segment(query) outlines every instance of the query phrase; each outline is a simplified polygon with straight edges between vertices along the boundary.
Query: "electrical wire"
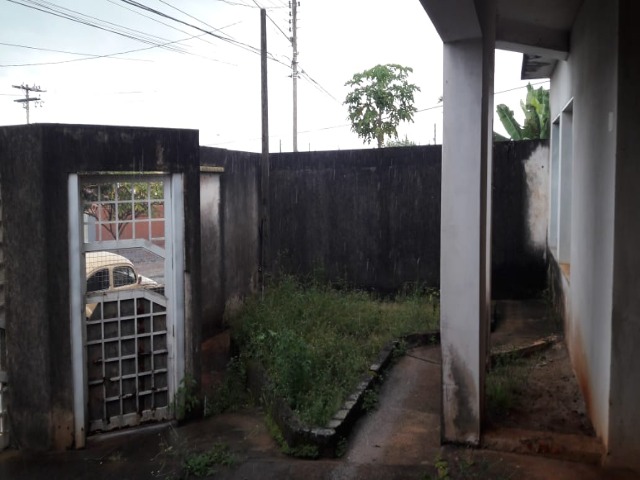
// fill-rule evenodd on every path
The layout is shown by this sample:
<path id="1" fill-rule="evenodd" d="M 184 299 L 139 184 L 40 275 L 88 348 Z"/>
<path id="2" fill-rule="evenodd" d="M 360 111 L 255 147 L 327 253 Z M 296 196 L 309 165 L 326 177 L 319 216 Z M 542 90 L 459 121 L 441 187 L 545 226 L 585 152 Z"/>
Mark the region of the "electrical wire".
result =
<path id="1" fill-rule="evenodd" d="M 123 36 L 151 45 L 151 47 L 129 50 L 122 52 L 100 55 L 87 54 L 87 58 L 62 60 L 58 61 L 11 64 L 1 64 L 1 68 L 63 64 L 86 60 L 104 58 L 111 58 L 128 53 L 147 50 L 151 48 L 162 48 L 178 53 L 191 55 L 211 61 L 235 66 L 237 65 L 213 58 L 197 54 L 186 49 L 178 44 L 194 38 L 200 38 L 211 33 L 206 31 L 201 35 L 195 35 L 182 39 L 173 41 L 132 29 L 88 15 L 42 0 L 6 0 L 12 3 L 92 27 Z M 115 28 L 105 27 L 104 24 L 114 26 L 132 32 L 138 32 L 145 36 L 142 37 L 120 31 Z M 154 36 L 158 40 L 153 40 Z M 218 31 L 223 29 L 214 29 Z M 75 52 L 67 52 L 73 54 Z M 177 30 L 187 33 L 182 30 Z"/>
<path id="2" fill-rule="evenodd" d="M 280 27 L 271 17 L 271 16 L 267 14 L 267 18 L 269 19 L 282 35 L 286 38 L 289 43 L 293 42 L 292 41 L 291 37 L 286 34 Z"/>
<path id="3" fill-rule="evenodd" d="M 6 1 L 28 8 L 91 27 L 144 43 L 151 45 L 160 46 L 168 50 L 183 52 L 185 50 L 170 44 L 177 42 L 170 42 L 166 39 L 156 37 L 157 40 L 153 40 L 154 35 L 149 35 L 139 31 L 110 22 L 105 21 L 56 5 L 50 2 L 31 0 L 6 0 Z M 113 25 L 118 28 L 110 27 L 107 25 Z M 142 34 L 143 36 L 136 34 L 136 32 Z"/>
<path id="4" fill-rule="evenodd" d="M 304 134 L 336 129 L 342 128 L 351 127 L 351 124 L 340 124 L 331 126 L 323 127 L 315 129 L 302 131 L 298 131 L 298 134 Z M 213 144 L 205 145 L 206 146 L 213 146 L 222 145 L 241 142 L 246 142 L 251 141 L 258 140 L 262 137 L 256 137 L 256 138 L 232 140 Z M 439 104 L 432 106 L 417 110 L 416 113 L 444 107 L 442 103 Z M 494 95 L 516 90 L 526 88 L 526 85 L 495 92 L 494 91 Z M 531 83 L 532 86 L 541 84 L 548 83 L 548 81 L 544 81 L 535 82 Z M 270 137 L 277 137 L 277 135 L 271 135 Z"/>
<path id="5" fill-rule="evenodd" d="M 216 0 L 229 5 L 236 6 L 241 6 L 251 8 L 259 8 L 252 5 L 244 4 L 245 3 L 236 2 L 229 0 Z"/>
<path id="6" fill-rule="evenodd" d="M 5 46 L 19 48 L 29 49 L 38 51 L 42 51 L 58 53 L 88 57 L 100 57 L 100 55 L 96 54 L 74 52 L 65 50 L 61 50 L 39 47 L 35 47 L 26 45 L 16 44 L 10 43 L 0 42 L 0 46 Z M 122 58 L 118 60 L 138 61 L 147 62 L 152 62 L 152 60 L 142 59 L 126 58 Z"/>
<path id="7" fill-rule="evenodd" d="M 9 67 L 39 66 L 46 65 L 54 65 L 103 58 L 111 58 L 116 56 L 148 50 L 161 47 L 168 44 L 184 42 L 205 34 L 196 35 L 183 39 L 177 40 L 161 45 L 157 45 L 108 54 L 91 56 L 90 57 L 47 62 L 28 63 L 20 64 L 0 64 L 0 68 Z M 219 60 L 211 59 L 210 60 L 222 63 L 228 63 Z M 199 56 L 190 52 L 184 52 L 188 54 Z M 208 58 L 207 56 L 202 58 Z"/>
<path id="8" fill-rule="evenodd" d="M 122 2 L 150 12 L 155 14 L 172 20 L 178 23 L 185 25 L 212 36 L 222 41 L 226 42 L 250 52 L 259 55 L 261 54 L 260 49 L 258 48 L 230 37 L 225 37 L 192 24 L 188 22 L 184 21 L 134 0 L 121 0 Z M 277 59 L 274 55 L 267 51 L 268 58 L 273 61 L 289 68 L 289 65 Z"/>
<path id="9" fill-rule="evenodd" d="M 494 96 L 496 95 L 522 89 L 528 87 L 525 85 L 520 86 L 494 92 Z M 416 113 L 432 110 L 439 108 L 443 108 L 443 102 L 439 103 L 439 104 L 424 108 L 416 110 Z M 528 82 L 532 86 L 539 85 L 549 83 L 549 80 L 543 80 L 536 82 Z"/>
<path id="10" fill-rule="evenodd" d="M 339 103 L 340 103 L 336 98 L 318 82 L 313 78 L 303 69 L 301 69 L 301 74 L 305 76 L 302 78 L 304 78 L 314 85 L 319 90 L 327 95 L 335 101 Z"/>
<path id="11" fill-rule="evenodd" d="M 118 7 L 126 10 L 155 22 L 182 33 L 189 34 L 189 32 L 157 19 L 149 15 L 146 15 L 143 13 L 123 5 L 114 0 L 105 0 L 108 2 Z M 209 44 L 213 45 L 213 43 L 201 37 L 199 39 Z"/>
<path id="12" fill-rule="evenodd" d="M 224 35 L 227 35 L 219 29 L 199 19 L 179 8 L 172 5 L 168 2 L 164 0 L 157 0 L 160 2 L 181 13 L 192 19 L 197 21 L 201 23 L 212 30 L 220 33 Z M 226 36 L 230 38 L 228 35 Z"/>

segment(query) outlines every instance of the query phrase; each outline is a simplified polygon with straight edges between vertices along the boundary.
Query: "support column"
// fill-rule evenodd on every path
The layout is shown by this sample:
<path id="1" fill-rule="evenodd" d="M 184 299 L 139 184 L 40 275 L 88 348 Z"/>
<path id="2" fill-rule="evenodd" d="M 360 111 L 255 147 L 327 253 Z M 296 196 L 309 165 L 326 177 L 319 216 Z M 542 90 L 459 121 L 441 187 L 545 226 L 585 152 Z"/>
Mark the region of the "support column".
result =
<path id="1" fill-rule="evenodd" d="M 441 271 L 441 326 L 443 406 L 442 429 L 442 441 L 478 445 L 480 439 L 484 392 L 484 382 L 490 315 L 490 200 L 492 140 L 494 48 L 496 37 L 444 43 L 444 122 L 442 168 Z"/>

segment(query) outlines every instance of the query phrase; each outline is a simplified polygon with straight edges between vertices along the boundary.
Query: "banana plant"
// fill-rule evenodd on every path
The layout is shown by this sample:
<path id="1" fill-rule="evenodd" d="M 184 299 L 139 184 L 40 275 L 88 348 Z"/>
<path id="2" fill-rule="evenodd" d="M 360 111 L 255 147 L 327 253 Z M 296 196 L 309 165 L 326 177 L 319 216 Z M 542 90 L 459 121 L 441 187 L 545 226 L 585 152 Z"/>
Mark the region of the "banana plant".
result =
<path id="1" fill-rule="evenodd" d="M 550 116 L 549 101 L 549 91 L 541 87 L 536 90 L 528 83 L 527 88 L 526 102 L 521 101 L 520 104 L 525 116 L 524 124 L 520 125 L 515 119 L 513 111 L 504 104 L 497 105 L 496 110 L 500 120 L 511 140 L 540 139 L 549 139 L 549 120 Z M 494 140 L 502 140 L 506 138 L 494 132 Z"/>

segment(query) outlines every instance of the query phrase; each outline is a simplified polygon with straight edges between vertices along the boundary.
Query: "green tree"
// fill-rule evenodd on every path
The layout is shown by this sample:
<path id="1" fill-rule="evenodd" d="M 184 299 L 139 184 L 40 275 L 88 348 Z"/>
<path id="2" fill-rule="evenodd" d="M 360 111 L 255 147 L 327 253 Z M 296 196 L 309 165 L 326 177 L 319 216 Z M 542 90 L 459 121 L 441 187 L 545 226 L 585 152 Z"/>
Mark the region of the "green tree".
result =
<path id="1" fill-rule="evenodd" d="M 150 213 L 154 216 L 154 210 L 163 205 L 164 198 L 163 183 L 159 180 L 149 182 L 119 182 L 99 184 L 87 184 L 82 187 L 83 212 L 101 222 L 103 228 L 107 230 L 114 239 L 119 239 L 128 222 L 132 221 L 134 217 L 139 218 L 148 217 Z"/>
<path id="2" fill-rule="evenodd" d="M 398 138 L 397 127 L 401 121 L 413 121 L 413 115 L 416 111 L 414 104 L 414 92 L 420 91 L 419 87 L 407 81 L 409 73 L 414 72 L 412 68 L 395 64 L 379 65 L 360 73 L 355 74 L 345 85 L 353 88 L 346 98 L 344 104 L 348 106 L 349 116 L 352 126 L 352 130 L 367 143 L 376 140 L 379 148 L 383 147 L 385 137 Z"/>
<path id="3" fill-rule="evenodd" d="M 528 83 L 526 100 L 520 102 L 521 107 L 525 115 L 524 125 L 521 126 L 514 118 L 514 112 L 504 104 L 499 104 L 496 108 L 496 110 L 501 122 L 508 134 L 511 140 L 540 139 L 549 139 L 550 123 L 549 91 L 542 87 L 535 89 Z M 494 132 L 494 140 L 508 140 L 508 138 Z"/>

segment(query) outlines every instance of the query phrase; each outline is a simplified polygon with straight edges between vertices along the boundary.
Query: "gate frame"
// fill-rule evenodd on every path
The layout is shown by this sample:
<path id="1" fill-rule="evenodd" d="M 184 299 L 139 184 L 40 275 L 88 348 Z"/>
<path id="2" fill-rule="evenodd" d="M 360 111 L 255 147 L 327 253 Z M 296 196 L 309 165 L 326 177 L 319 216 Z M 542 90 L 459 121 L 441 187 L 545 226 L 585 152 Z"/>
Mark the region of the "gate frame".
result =
<path id="1" fill-rule="evenodd" d="M 74 431 L 75 448 L 85 448 L 88 429 L 88 390 L 85 341 L 86 333 L 83 320 L 85 309 L 84 293 L 85 283 L 82 211 L 80 207 L 80 191 L 81 179 L 93 177 L 104 177 L 113 181 L 139 177 L 162 177 L 169 187 L 164 189 L 165 213 L 165 240 L 169 240 L 171 252 L 165 251 L 165 288 L 167 301 L 168 329 L 167 337 L 172 340 L 168 343 L 168 359 L 170 368 L 168 378 L 169 406 L 184 376 L 185 368 L 185 307 L 184 274 L 185 270 L 184 233 L 184 175 L 179 173 L 155 172 L 83 172 L 68 175 L 68 202 L 70 317 L 71 349 L 72 356 Z M 170 208 L 167 216 L 167 204 Z"/>

